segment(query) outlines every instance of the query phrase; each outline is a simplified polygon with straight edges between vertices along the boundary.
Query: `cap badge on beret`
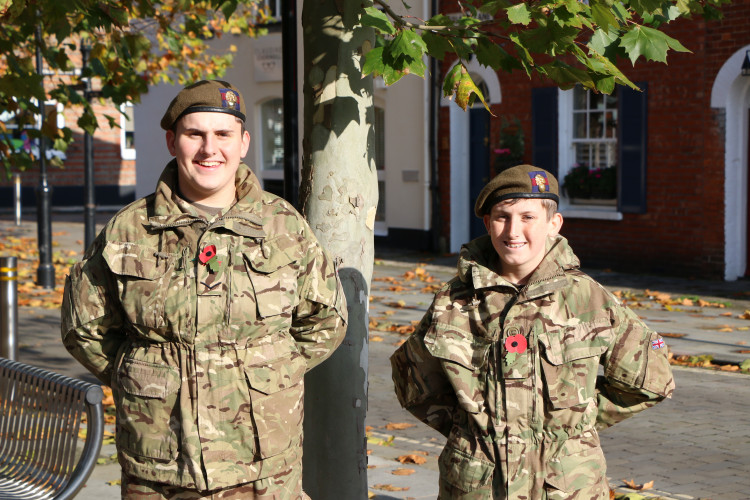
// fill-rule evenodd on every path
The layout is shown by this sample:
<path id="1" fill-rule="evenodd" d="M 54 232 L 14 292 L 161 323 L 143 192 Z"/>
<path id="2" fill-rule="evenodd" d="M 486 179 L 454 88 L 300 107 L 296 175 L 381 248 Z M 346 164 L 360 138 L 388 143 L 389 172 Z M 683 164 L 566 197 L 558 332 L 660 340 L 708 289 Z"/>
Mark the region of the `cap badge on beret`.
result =
<path id="1" fill-rule="evenodd" d="M 549 181 L 547 177 L 547 173 L 544 171 L 530 171 L 532 172 L 527 172 L 531 180 L 532 189 L 532 193 L 542 193 L 549 192 Z"/>
<path id="2" fill-rule="evenodd" d="M 234 109 L 238 111 L 240 110 L 240 98 L 239 94 L 235 91 L 231 89 L 223 88 L 219 90 L 221 95 L 222 101 L 222 107 Z"/>

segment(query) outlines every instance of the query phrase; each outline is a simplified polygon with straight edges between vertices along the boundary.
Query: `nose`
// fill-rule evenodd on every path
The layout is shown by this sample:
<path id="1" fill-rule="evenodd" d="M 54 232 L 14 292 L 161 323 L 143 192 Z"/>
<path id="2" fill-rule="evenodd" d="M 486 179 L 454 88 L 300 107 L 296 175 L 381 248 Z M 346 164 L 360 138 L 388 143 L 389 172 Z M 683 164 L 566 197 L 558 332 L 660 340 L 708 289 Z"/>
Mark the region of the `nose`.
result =
<path id="1" fill-rule="evenodd" d="M 217 150 L 217 146 L 216 139 L 212 135 L 208 134 L 204 137 L 202 145 L 201 150 L 206 156 L 210 156 L 212 154 Z"/>
<path id="2" fill-rule="evenodd" d="M 511 239 L 519 235 L 520 221 L 515 217 L 510 216 L 507 220 L 505 230 L 506 228 L 506 233 Z"/>

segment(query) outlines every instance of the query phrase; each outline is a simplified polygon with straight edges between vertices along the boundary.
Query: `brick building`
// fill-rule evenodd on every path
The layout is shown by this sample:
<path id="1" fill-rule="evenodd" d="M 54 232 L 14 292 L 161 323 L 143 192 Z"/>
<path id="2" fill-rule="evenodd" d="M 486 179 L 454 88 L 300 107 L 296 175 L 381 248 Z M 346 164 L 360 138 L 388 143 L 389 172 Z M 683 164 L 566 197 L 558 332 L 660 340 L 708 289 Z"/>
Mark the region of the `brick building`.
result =
<path id="1" fill-rule="evenodd" d="M 585 265 L 623 270 L 735 279 L 748 273 L 748 150 L 750 94 L 750 76 L 742 76 L 741 68 L 750 46 L 750 1 L 739 1 L 723 8 L 723 21 L 681 20 L 668 26 L 667 32 L 685 44 L 693 53 L 669 53 L 668 65 L 639 61 L 633 68 L 627 60 L 621 65 L 626 75 L 642 89 L 640 93 L 620 86 L 611 98 L 577 89 L 563 92 L 543 81 L 529 80 L 523 72 L 496 74 L 471 62 L 469 70 L 487 91 L 496 118 L 489 118 L 483 108 L 463 112 L 448 105 L 441 106 L 438 137 L 442 235 L 454 252 L 461 242 L 481 233 L 481 225 L 472 227 L 471 205 L 463 200 L 474 200 L 484 180 L 493 175 L 504 148 L 500 136 L 503 122 L 520 121 L 525 141 L 523 159 L 556 173 L 562 183 L 576 165 L 595 170 L 592 175 L 612 179 L 610 194 L 580 199 L 572 175 L 560 205 L 565 221 L 562 231 Z"/>

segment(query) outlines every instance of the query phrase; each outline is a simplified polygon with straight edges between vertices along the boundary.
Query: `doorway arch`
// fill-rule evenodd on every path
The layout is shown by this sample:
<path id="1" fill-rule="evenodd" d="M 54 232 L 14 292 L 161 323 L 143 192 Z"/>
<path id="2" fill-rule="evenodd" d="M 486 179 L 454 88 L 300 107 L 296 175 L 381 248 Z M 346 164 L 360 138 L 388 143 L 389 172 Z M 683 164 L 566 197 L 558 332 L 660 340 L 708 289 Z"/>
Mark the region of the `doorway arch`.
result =
<path id="1" fill-rule="evenodd" d="M 471 202 L 470 185 L 470 166 L 471 130 L 470 109 L 465 112 L 450 99 L 443 97 L 441 101 L 441 106 L 449 106 L 450 136 L 450 234 L 449 252 L 459 252 L 461 245 L 470 240 L 470 226 L 469 222 L 473 216 L 473 207 Z M 475 83 L 481 88 L 488 105 L 499 104 L 502 99 L 500 83 L 496 72 L 479 64 L 473 57 L 465 66 Z M 474 106 L 483 106 L 480 102 Z"/>
<path id="2" fill-rule="evenodd" d="M 743 59 L 750 46 L 746 46 L 737 51 L 725 61 L 714 82 L 711 95 L 711 108 L 724 110 L 725 124 L 725 192 L 724 223 L 725 245 L 725 262 L 724 279 L 734 280 L 747 275 L 749 255 L 748 248 L 748 146 L 750 131 L 749 116 L 750 100 L 750 78 L 741 76 L 740 71 Z"/>

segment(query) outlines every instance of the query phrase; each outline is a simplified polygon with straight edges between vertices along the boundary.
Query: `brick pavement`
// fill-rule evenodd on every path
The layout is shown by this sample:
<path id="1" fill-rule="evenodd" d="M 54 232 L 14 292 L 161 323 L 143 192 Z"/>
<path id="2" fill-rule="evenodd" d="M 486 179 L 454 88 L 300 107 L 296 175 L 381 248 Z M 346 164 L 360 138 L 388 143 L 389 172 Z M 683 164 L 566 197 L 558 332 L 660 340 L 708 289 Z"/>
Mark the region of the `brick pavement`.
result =
<path id="1" fill-rule="evenodd" d="M 603 433 L 602 441 L 608 461 L 610 479 L 615 486 L 623 479 L 633 479 L 637 484 L 654 480 L 654 492 L 666 498 L 727 500 L 750 499 L 750 379 L 745 375 L 675 367 L 677 388 L 674 398 Z M 399 408 L 393 395 L 387 358 L 401 336 L 397 333 L 372 331 L 370 347 L 370 393 L 367 423 L 373 426 L 374 441 L 394 435 L 391 447 L 371 443 L 371 468 L 368 472 L 369 484 L 377 499 L 410 498 L 433 498 L 436 494 L 436 457 L 443 438 L 421 424 L 403 431 L 388 431 L 383 428 L 388 422 L 408 421 L 411 417 Z M 20 360 L 71 375 L 91 379 L 67 353 L 59 343 L 59 311 L 23 307 L 19 312 Z M 746 299 L 736 299 L 746 288 L 746 283 L 703 282 L 601 273 L 600 280 L 612 279 L 614 286 L 642 290 L 649 286 L 664 291 L 734 298 L 733 314 L 750 307 Z M 371 316 L 383 315 L 385 310 L 393 310 L 392 321 L 406 324 L 421 317 L 431 298 L 430 294 L 411 291 L 400 293 L 390 291 L 384 282 L 373 281 Z M 441 281 L 453 274 L 452 259 L 421 255 L 382 253 L 387 259 L 375 266 L 375 277 L 400 276 L 420 261 L 432 259 L 427 270 Z M 106 484 L 119 478 L 119 465 L 110 461 L 115 448 L 109 444 L 103 449 L 102 460 L 108 463 L 97 466 L 87 486 L 77 498 L 84 500 L 98 500 L 120 496 L 118 486 Z M 69 215 L 66 222 L 53 218 L 53 231 L 59 247 L 81 249 L 82 225 Z M 676 313 L 669 329 L 689 329 L 708 353 L 718 343 L 711 332 L 695 328 L 696 319 L 689 314 Z M 394 460 L 398 455 L 417 450 L 428 452 L 427 464 L 412 467 L 416 472 L 409 476 L 393 476 L 390 471 L 402 465 Z M 377 484 L 401 485 L 410 489 L 400 492 L 388 492 L 372 489 Z M 26 221 L 18 234 L 35 235 L 35 226 Z M 10 217 L 0 216 L 0 231 L 11 228 Z M 386 305 L 400 300 L 408 307 L 394 307 Z M 383 337 L 381 342 L 371 341 L 374 334 Z"/>

